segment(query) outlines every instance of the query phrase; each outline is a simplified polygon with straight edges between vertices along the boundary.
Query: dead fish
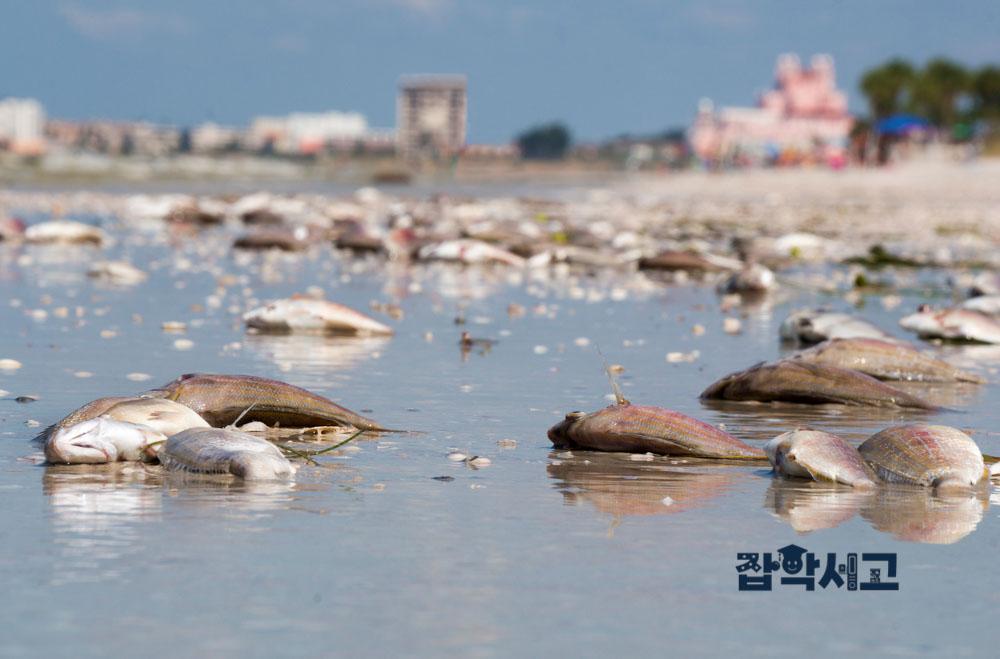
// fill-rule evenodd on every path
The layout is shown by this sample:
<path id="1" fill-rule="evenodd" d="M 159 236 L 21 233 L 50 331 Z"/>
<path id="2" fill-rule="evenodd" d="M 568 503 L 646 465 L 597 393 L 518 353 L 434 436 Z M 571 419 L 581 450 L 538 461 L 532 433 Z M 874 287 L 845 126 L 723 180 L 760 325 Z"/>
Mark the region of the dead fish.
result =
<path id="1" fill-rule="evenodd" d="M 738 272 L 731 275 L 719 285 L 718 291 L 724 294 L 739 293 L 746 294 L 757 294 L 764 293 L 773 288 L 775 281 L 775 274 L 764 265 L 755 263 L 746 266 Z"/>
<path id="2" fill-rule="evenodd" d="M 266 332 L 286 333 L 290 332 L 362 335 L 393 335 L 392 329 L 368 316 L 343 305 L 328 301 L 301 297 L 294 297 L 274 301 L 266 305 L 247 312 L 244 317 L 247 327 Z"/>
<path id="3" fill-rule="evenodd" d="M 358 429 L 381 430 L 381 426 L 375 421 L 361 416 L 321 396 L 287 383 L 271 379 L 247 375 L 207 374 L 185 374 L 162 387 L 150 391 L 147 395 L 172 400 L 192 409 L 214 427 L 222 427 L 234 423 L 242 414 L 244 423 L 259 421 L 268 425 L 295 428 L 325 426 L 352 426 Z"/>
<path id="4" fill-rule="evenodd" d="M 792 355 L 790 359 L 811 363 L 826 365 L 858 371 L 882 380 L 898 380 L 932 382 L 967 382 L 982 383 L 986 381 L 974 374 L 963 371 L 942 360 L 930 356 L 907 344 L 868 338 L 852 338 L 848 339 L 832 339 Z"/>
<path id="5" fill-rule="evenodd" d="M 91 265 L 87 273 L 90 277 L 107 281 L 114 284 L 129 285 L 140 283 L 146 280 L 147 275 L 144 271 L 125 261 L 97 261 Z"/>
<path id="6" fill-rule="evenodd" d="M 993 295 L 984 295 L 967 299 L 958 306 L 963 309 L 983 313 L 992 316 L 996 316 L 1000 315 L 1000 293 Z"/>
<path id="7" fill-rule="evenodd" d="M 506 250 L 482 241 L 471 239 L 457 239 L 424 246 L 417 252 L 420 260 L 433 260 L 454 261 L 469 264 L 481 264 L 498 263 L 521 267 L 525 265 L 525 259 Z"/>
<path id="8" fill-rule="evenodd" d="M 987 296 L 1000 295 L 1000 273 L 992 272 L 983 272 L 976 276 L 969 291 L 970 296 Z"/>
<path id="9" fill-rule="evenodd" d="M 249 225 L 258 225 L 279 226 L 285 223 L 285 218 L 281 215 L 264 207 L 243 212 L 240 216 L 242 222 Z"/>
<path id="10" fill-rule="evenodd" d="M 935 408 L 930 403 L 860 372 L 826 365 L 789 359 L 768 363 L 760 363 L 746 370 L 730 374 L 717 381 L 702 392 L 701 398 L 740 401 L 777 402 L 816 404 L 832 403 L 886 407 L 898 407 L 930 410 Z"/>
<path id="11" fill-rule="evenodd" d="M 99 245 L 107 241 L 107 236 L 100 228 L 79 222 L 67 220 L 53 220 L 29 226 L 25 232 L 25 237 L 28 242 L 37 243 L 95 244 Z"/>
<path id="12" fill-rule="evenodd" d="M 382 238 L 366 233 L 359 229 L 359 230 L 345 232 L 335 238 L 334 242 L 335 248 L 349 250 L 358 253 L 381 253 L 387 251 Z"/>
<path id="13" fill-rule="evenodd" d="M 44 449 L 47 462 L 54 464 L 95 464 L 122 461 L 149 461 L 155 459 L 159 443 L 166 439 L 165 435 L 146 426 L 99 417 L 77 423 L 58 429 L 47 438 Z"/>
<path id="14" fill-rule="evenodd" d="M 691 252 L 668 250 L 654 256 L 641 258 L 638 262 L 638 269 L 675 271 L 679 270 L 690 271 L 702 271 L 739 270 L 741 266 L 740 262 L 730 258 L 707 254 L 699 254 Z"/>
<path id="15" fill-rule="evenodd" d="M 168 223 L 204 226 L 221 224 L 224 220 L 224 213 L 216 212 L 202 208 L 200 204 L 195 203 L 176 207 L 171 210 L 164 219 Z"/>
<path id="16" fill-rule="evenodd" d="M 195 427 L 210 427 L 206 421 L 189 407 L 164 398 L 134 398 L 117 403 L 104 412 L 101 417 L 145 426 L 167 436 Z"/>
<path id="17" fill-rule="evenodd" d="M 876 486 L 876 476 L 861 457 L 858 450 L 841 438 L 826 432 L 804 429 L 800 429 L 779 435 L 765 445 L 764 450 L 776 474 L 783 476 L 811 479 L 817 481 L 830 481 L 854 487 L 870 488 Z"/>
<path id="18" fill-rule="evenodd" d="M 896 340 L 892 336 L 867 321 L 848 314 L 807 309 L 793 311 L 780 325 L 780 335 L 783 340 L 796 341 L 804 343 L 816 343 L 833 338 L 877 338 L 891 341 Z"/>
<path id="19" fill-rule="evenodd" d="M 295 472 L 295 468 L 276 446 L 264 439 L 239 431 L 221 428 L 193 428 L 169 437 L 159 452 L 160 463 L 169 471 L 203 474 L 230 474 L 246 480 L 274 480 L 291 478 Z"/>
<path id="20" fill-rule="evenodd" d="M 615 404 L 593 413 L 573 412 L 567 414 L 565 419 L 548 430 L 548 437 L 556 447 L 639 453 L 649 452 L 657 454 L 732 459 L 765 459 L 764 452 L 711 425 L 677 412 L 658 407 L 633 405 L 627 402 Z"/>
<path id="21" fill-rule="evenodd" d="M 958 308 L 937 311 L 926 305 L 921 305 L 917 312 L 901 319 L 899 324 L 906 329 L 915 332 L 922 339 L 934 338 L 948 340 L 1000 344 L 1000 321 L 981 312 Z"/>
<path id="22" fill-rule="evenodd" d="M 870 437 L 858 448 L 861 456 L 875 471 L 879 478 L 887 482 L 913 484 L 928 487 L 974 487 L 988 476 L 981 450 L 968 435 L 957 429 L 939 425 L 913 424 L 890 427 Z"/>
<path id="23" fill-rule="evenodd" d="M 306 227 L 298 227 L 293 230 L 273 228 L 263 229 L 258 229 L 238 237 L 234 242 L 233 247 L 237 249 L 257 250 L 274 249 L 285 251 L 300 251 L 305 249 L 310 245 L 309 237 L 310 233 Z"/>
<path id="24" fill-rule="evenodd" d="M 527 261 L 530 268 L 542 268 L 561 263 L 591 267 L 619 267 L 626 264 L 627 260 L 620 255 L 606 252 L 601 250 L 574 246 L 556 246 L 545 250 L 531 256 Z"/>
<path id="25" fill-rule="evenodd" d="M 46 441 L 54 432 L 81 422 L 98 417 L 118 403 L 125 401 L 134 400 L 134 397 L 124 396 L 115 396 L 96 399 L 78 408 L 56 423 L 46 428 L 34 438 L 34 441 Z"/>

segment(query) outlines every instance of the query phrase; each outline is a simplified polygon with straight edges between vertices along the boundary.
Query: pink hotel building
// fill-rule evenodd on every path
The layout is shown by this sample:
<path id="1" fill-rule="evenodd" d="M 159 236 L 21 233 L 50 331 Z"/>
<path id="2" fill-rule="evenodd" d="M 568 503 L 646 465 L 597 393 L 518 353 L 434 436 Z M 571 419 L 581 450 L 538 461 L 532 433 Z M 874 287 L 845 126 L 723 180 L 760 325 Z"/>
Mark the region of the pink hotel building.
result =
<path id="1" fill-rule="evenodd" d="M 718 161 L 739 155 L 753 159 L 776 158 L 787 153 L 808 154 L 837 164 L 843 160 L 853 119 L 848 112 L 846 95 L 836 88 L 833 58 L 828 55 L 815 55 L 807 68 L 803 68 L 797 56 L 786 53 L 778 58 L 774 88 L 762 94 L 756 107 L 725 107 L 717 111 L 707 98 L 699 104 L 699 111 L 688 135 L 694 154 L 706 161 Z"/>

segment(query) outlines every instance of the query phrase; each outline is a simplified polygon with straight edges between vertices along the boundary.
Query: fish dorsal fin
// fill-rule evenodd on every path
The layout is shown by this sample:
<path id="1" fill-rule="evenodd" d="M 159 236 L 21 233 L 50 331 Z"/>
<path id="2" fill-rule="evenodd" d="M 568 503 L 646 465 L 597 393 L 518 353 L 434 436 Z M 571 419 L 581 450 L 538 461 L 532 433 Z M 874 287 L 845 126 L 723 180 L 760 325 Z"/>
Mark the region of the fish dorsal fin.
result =
<path id="1" fill-rule="evenodd" d="M 631 403 L 624 396 L 618 383 L 617 379 L 612 372 L 606 359 L 599 347 L 597 349 L 603 363 L 604 370 L 608 378 L 617 405 L 630 405 Z"/>
<path id="2" fill-rule="evenodd" d="M 239 422 L 243 419 L 246 414 L 250 412 L 252 408 L 257 404 L 252 402 L 233 422 L 226 427 L 226 429 L 235 430 Z"/>

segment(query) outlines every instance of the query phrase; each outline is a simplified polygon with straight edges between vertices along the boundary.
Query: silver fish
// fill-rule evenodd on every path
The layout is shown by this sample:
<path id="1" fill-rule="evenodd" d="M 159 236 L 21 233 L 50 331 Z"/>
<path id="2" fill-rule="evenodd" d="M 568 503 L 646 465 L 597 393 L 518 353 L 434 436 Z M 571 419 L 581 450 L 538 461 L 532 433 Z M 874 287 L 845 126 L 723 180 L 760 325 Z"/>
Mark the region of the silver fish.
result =
<path id="1" fill-rule="evenodd" d="M 193 428 L 169 437 L 160 450 L 159 457 L 161 464 L 169 471 L 203 474 L 230 474 L 246 480 L 274 480 L 291 478 L 295 472 L 295 468 L 275 445 L 261 438 L 239 431 L 221 428 Z"/>
<path id="2" fill-rule="evenodd" d="M 116 403 L 100 416 L 104 418 L 146 426 L 168 437 L 184 430 L 197 427 L 211 427 L 206 421 L 189 407 L 168 399 L 158 398 L 136 398 Z"/>
<path id="3" fill-rule="evenodd" d="M 868 438 L 859 448 L 860 455 L 875 471 L 879 478 L 887 482 L 911 484 L 937 488 L 971 487 L 981 483 L 988 475 L 982 454 L 976 443 L 966 434 L 954 428 L 940 425 L 911 424 L 888 428 Z"/>
<path id="4" fill-rule="evenodd" d="M 896 339 L 876 326 L 862 319 L 847 314 L 809 309 L 801 309 L 793 312 L 782 322 L 779 332 L 783 340 L 807 343 L 815 343 L 834 338 L 876 338 L 892 341 Z"/>
<path id="5" fill-rule="evenodd" d="M 265 306 L 251 310 L 243 316 L 248 328 L 264 332 L 345 334 L 366 336 L 373 335 L 390 335 L 394 333 L 390 327 L 348 307 L 330 301 L 298 297 L 272 301 Z"/>
<path id="6" fill-rule="evenodd" d="M 120 461 L 149 461 L 155 459 L 158 445 L 167 437 L 146 426 L 98 417 L 60 428 L 48 436 L 43 448 L 48 462 L 54 464 L 96 464 Z"/>
<path id="7" fill-rule="evenodd" d="M 760 294 L 766 292 L 773 288 L 775 283 L 775 274 L 764 265 L 755 263 L 746 266 L 738 272 L 731 275 L 717 287 L 720 293 Z"/>
<path id="8" fill-rule="evenodd" d="M 960 304 L 960 308 L 972 311 L 976 311 L 982 313 L 992 316 L 996 316 L 1000 315 L 1000 294 L 986 295 L 974 297 L 966 300 Z"/>
<path id="9" fill-rule="evenodd" d="M 800 429 L 779 435 L 767 443 L 764 449 L 775 473 L 782 476 L 804 478 L 819 481 L 829 481 L 860 488 L 870 488 L 876 485 L 876 475 L 866 464 L 856 449 L 841 438 L 825 432 L 806 429 Z"/>
<path id="10" fill-rule="evenodd" d="M 937 311 L 923 304 L 917 312 L 900 319 L 900 326 L 915 333 L 923 339 L 933 338 L 948 340 L 1000 344 L 1000 321 L 981 312 L 958 308 Z"/>

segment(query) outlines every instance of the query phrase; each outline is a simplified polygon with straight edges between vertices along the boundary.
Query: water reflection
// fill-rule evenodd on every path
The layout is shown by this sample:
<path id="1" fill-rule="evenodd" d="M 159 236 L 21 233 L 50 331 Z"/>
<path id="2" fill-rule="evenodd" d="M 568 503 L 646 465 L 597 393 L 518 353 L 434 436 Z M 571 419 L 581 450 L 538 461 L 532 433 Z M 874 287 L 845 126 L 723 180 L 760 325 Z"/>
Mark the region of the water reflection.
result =
<path id="1" fill-rule="evenodd" d="M 127 571 L 128 561 L 122 559 L 139 552 L 142 540 L 141 525 L 146 522 L 160 520 L 162 512 L 162 493 L 158 470 L 139 463 L 117 463 L 108 465 L 47 466 L 42 479 L 43 493 L 47 496 L 51 509 L 56 544 L 62 547 L 62 558 L 53 565 L 52 581 L 56 584 L 78 581 L 99 581 L 110 578 L 121 578 Z"/>
<path id="2" fill-rule="evenodd" d="M 562 492 L 565 503 L 573 505 L 586 501 L 600 512 L 616 516 L 675 514 L 703 505 L 709 500 L 721 496 L 739 479 L 747 477 L 747 472 L 729 467 L 693 467 L 670 464 L 680 462 L 666 458 L 658 458 L 651 461 L 633 461 L 628 454 L 584 452 L 572 453 L 555 451 L 550 454 L 550 462 L 547 468 L 549 476 L 557 481 L 555 487 Z"/>
<path id="3" fill-rule="evenodd" d="M 893 424 L 926 421 L 932 413 L 928 411 L 830 404 L 822 405 L 741 402 L 710 400 L 701 400 L 702 406 L 715 411 L 719 421 L 723 422 L 727 430 L 744 440 L 769 440 L 777 435 L 794 428 L 809 427 L 830 432 L 846 439 L 863 440 L 876 431 Z"/>
<path id="4" fill-rule="evenodd" d="M 285 335 L 251 334 L 246 336 L 245 345 L 248 352 L 259 361 L 265 361 L 276 366 L 281 370 L 310 375 L 318 375 L 327 380 L 331 377 L 342 376 L 368 360 L 379 357 L 391 340 L 387 337 L 333 337 L 309 335 Z"/>
<path id="5" fill-rule="evenodd" d="M 323 513 L 299 502 L 305 493 L 328 490 L 329 485 L 320 483 L 306 482 L 246 482 L 228 475 L 209 475 L 197 476 L 164 472 L 159 466 L 128 462 L 98 465 L 48 466 L 42 478 L 42 487 L 50 505 L 56 545 L 62 548 L 61 557 L 53 566 L 52 583 L 92 582 L 127 577 L 130 570 L 143 562 L 139 557 L 148 547 L 143 527 L 150 522 L 160 522 L 165 516 L 176 515 L 177 509 L 165 513 L 165 505 L 188 512 L 197 511 L 212 520 L 220 516 L 254 520 L 271 517 L 275 511 L 298 510 Z"/>
<path id="6" fill-rule="evenodd" d="M 836 527 L 854 517 L 872 493 L 845 486 L 794 479 L 774 478 L 765 495 L 764 507 L 773 512 L 775 516 L 787 523 L 798 533 L 807 533 L 817 530 Z"/>
<path id="7" fill-rule="evenodd" d="M 764 506 L 800 533 L 836 527 L 851 519 L 858 513 L 876 530 L 892 534 L 897 540 L 934 544 L 951 544 L 972 533 L 982 519 L 989 502 L 989 491 L 983 488 L 962 493 L 937 493 L 926 488 L 902 486 L 884 486 L 874 491 L 860 491 L 843 486 L 790 479 L 774 479 L 766 492 Z"/>
<path id="8" fill-rule="evenodd" d="M 964 493 L 938 494 L 923 488 L 900 488 L 883 488 L 861 509 L 861 515 L 876 529 L 891 534 L 899 540 L 935 544 L 950 544 L 960 540 L 974 531 L 982 520 L 989 503 L 989 493 L 986 487 Z"/>
<path id="9" fill-rule="evenodd" d="M 255 516 L 265 513 L 289 509 L 295 506 L 297 491 L 301 488 L 293 481 L 272 481 L 250 482 L 227 475 L 200 475 L 177 473 L 165 473 L 162 478 L 167 494 L 178 508 L 190 509 L 207 508 L 212 516 L 229 513 L 238 517 Z"/>

